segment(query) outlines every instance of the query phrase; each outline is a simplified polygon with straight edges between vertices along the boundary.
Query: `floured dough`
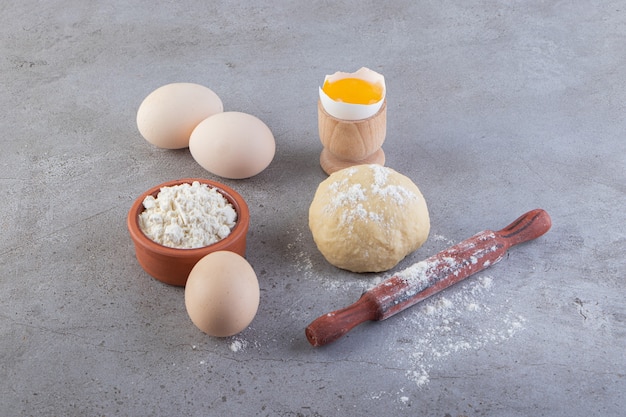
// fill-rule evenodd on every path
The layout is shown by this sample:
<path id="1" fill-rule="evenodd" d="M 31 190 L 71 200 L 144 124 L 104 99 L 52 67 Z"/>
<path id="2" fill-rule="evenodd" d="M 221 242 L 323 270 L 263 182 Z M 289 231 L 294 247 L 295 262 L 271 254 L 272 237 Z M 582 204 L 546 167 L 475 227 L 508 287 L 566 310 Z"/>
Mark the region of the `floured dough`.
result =
<path id="1" fill-rule="evenodd" d="M 391 169 L 376 164 L 355 166 L 343 169 L 332 174 L 319 185 L 309 210 L 309 226 L 318 249 L 330 263 L 337 267 L 355 272 L 379 272 L 391 269 L 407 255 L 419 248 L 427 239 L 430 228 L 429 214 L 426 203 L 418 187 L 407 177 Z"/>

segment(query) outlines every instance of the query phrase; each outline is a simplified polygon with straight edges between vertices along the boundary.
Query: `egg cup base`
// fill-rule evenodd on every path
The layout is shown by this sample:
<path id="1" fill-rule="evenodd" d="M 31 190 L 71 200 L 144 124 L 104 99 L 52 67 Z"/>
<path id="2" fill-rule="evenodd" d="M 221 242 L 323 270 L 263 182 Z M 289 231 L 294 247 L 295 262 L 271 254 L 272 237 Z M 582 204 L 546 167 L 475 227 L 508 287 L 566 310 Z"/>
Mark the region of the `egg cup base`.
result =
<path id="1" fill-rule="evenodd" d="M 384 166 L 386 158 L 383 150 L 381 147 L 373 154 L 362 160 L 357 161 L 353 160 L 344 160 L 334 155 L 327 149 L 323 149 L 320 156 L 320 164 L 325 173 L 329 175 L 339 170 L 357 165 L 368 164 L 376 164 Z"/>

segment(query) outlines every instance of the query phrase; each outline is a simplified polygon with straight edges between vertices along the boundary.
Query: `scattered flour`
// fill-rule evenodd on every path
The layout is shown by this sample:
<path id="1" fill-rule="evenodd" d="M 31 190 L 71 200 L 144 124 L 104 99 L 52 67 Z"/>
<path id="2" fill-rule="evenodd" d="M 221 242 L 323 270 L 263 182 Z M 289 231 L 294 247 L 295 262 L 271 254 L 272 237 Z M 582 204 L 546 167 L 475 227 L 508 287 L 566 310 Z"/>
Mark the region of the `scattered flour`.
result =
<path id="1" fill-rule="evenodd" d="M 287 248 L 289 256 L 297 271 L 304 279 L 314 279 L 319 280 L 321 285 L 326 289 L 331 290 L 351 291 L 356 289 L 360 291 L 365 290 L 383 281 L 384 277 L 378 276 L 370 278 L 362 278 L 358 275 L 356 280 L 347 280 L 338 274 L 335 276 L 327 276 L 323 277 L 314 275 L 313 266 L 313 261 L 311 260 L 310 253 L 306 248 L 304 240 L 304 234 L 301 230 L 297 229 L 292 232 L 287 232 L 288 235 L 292 235 L 292 241 L 287 244 Z"/>
<path id="2" fill-rule="evenodd" d="M 480 305 L 476 303 L 472 302 L 470 302 L 466 307 L 468 311 L 476 311 L 480 310 Z"/>
<path id="3" fill-rule="evenodd" d="M 313 263 L 310 258 L 308 253 L 303 248 L 303 240 L 304 236 L 302 231 L 296 229 L 294 241 L 287 244 L 287 248 L 292 258 L 292 260 L 295 264 L 297 271 L 303 273 L 304 277 L 308 278 L 312 276 Z"/>
<path id="4" fill-rule="evenodd" d="M 248 345 L 247 341 L 239 339 L 234 339 L 231 343 L 229 347 L 231 351 L 236 352 L 238 352 L 245 349 Z"/>
<path id="5" fill-rule="evenodd" d="M 419 365 L 416 370 L 410 369 L 406 371 L 406 375 L 409 380 L 414 382 L 419 387 L 426 385 L 429 381 L 429 375 L 423 365 Z"/>
<path id="6" fill-rule="evenodd" d="M 492 295 L 493 277 L 486 275 L 470 277 L 467 282 L 461 282 L 447 292 L 440 293 L 415 306 L 403 316 L 407 326 L 401 330 L 403 334 L 413 334 L 417 337 L 389 347 L 400 354 L 406 361 L 402 366 L 407 367 L 406 377 L 418 387 L 425 387 L 430 382 L 430 371 L 439 363 L 449 357 L 464 351 L 477 350 L 491 344 L 495 344 L 508 340 L 524 328 L 525 318 L 514 313 L 505 305 L 496 306 L 483 299 Z"/>
<path id="7" fill-rule="evenodd" d="M 444 236 L 436 234 L 432 234 L 430 237 L 430 239 L 436 242 L 443 242 L 447 245 L 453 245 L 455 242 L 448 238 Z"/>

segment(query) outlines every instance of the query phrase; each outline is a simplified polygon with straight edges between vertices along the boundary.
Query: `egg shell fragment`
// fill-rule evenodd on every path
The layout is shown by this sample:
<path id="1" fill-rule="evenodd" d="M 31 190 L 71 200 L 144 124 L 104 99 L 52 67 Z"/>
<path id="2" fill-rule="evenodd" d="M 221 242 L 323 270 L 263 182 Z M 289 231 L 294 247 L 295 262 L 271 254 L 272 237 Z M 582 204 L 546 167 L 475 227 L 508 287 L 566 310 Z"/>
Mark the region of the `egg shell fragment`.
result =
<path id="1" fill-rule="evenodd" d="M 137 114 L 137 126 L 142 136 L 149 142 L 158 147 L 168 149 L 179 149 L 188 147 L 190 136 L 193 130 L 201 121 L 214 114 L 223 112 L 223 103 L 215 92 L 204 86 L 192 83 L 171 83 L 158 88 L 148 95 L 139 106 Z"/>
<path id="2" fill-rule="evenodd" d="M 233 252 L 227 251 L 218 251 L 205 256 L 194 266 L 189 275 L 185 288 L 185 303 L 188 314 L 194 325 L 208 335 L 218 337 L 228 337 L 241 332 L 252 322 L 257 312 L 260 300 L 260 290 L 257 277 L 252 267 L 245 258 Z"/>
<path id="3" fill-rule="evenodd" d="M 232 179 L 239 179 L 248 178 L 258 174 L 269 166 L 275 154 L 275 140 L 270 128 L 258 118 L 249 114 L 231 111 L 217 114 L 202 121 L 192 132 L 189 143 L 189 149 L 196 162 L 209 172 L 222 177 Z"/>

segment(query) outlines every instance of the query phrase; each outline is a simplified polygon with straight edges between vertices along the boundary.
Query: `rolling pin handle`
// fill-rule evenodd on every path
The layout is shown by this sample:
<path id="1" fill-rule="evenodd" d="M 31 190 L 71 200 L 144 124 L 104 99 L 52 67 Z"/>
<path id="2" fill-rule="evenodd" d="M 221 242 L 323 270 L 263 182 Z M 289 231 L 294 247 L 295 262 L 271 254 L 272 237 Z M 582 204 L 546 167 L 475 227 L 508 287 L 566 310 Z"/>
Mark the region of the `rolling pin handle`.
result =
<path id="1" fill-rule="evenodd" d="M 381 313 L 377 302 L 366 292 L 353 304 L 345 308 L 331 312 L 320 317 L 313 321 L 305 330 L 306 337 L 311 345 L 316 346 L 322 346 L 333 342 L 345 335 L 352 329 L 363 322 L 371 320 L 379 320 Z"/>
<path id="2" fill-rule="evenodd" d="M 495 233 L 500 237 L 505 239 L 510 246 L 512 246 L 538 238 L 547 232 L 551 227 L 551 219 L 548 213 L 542 209 L 536 209 L 525 213 L 508 226 Z"/>

